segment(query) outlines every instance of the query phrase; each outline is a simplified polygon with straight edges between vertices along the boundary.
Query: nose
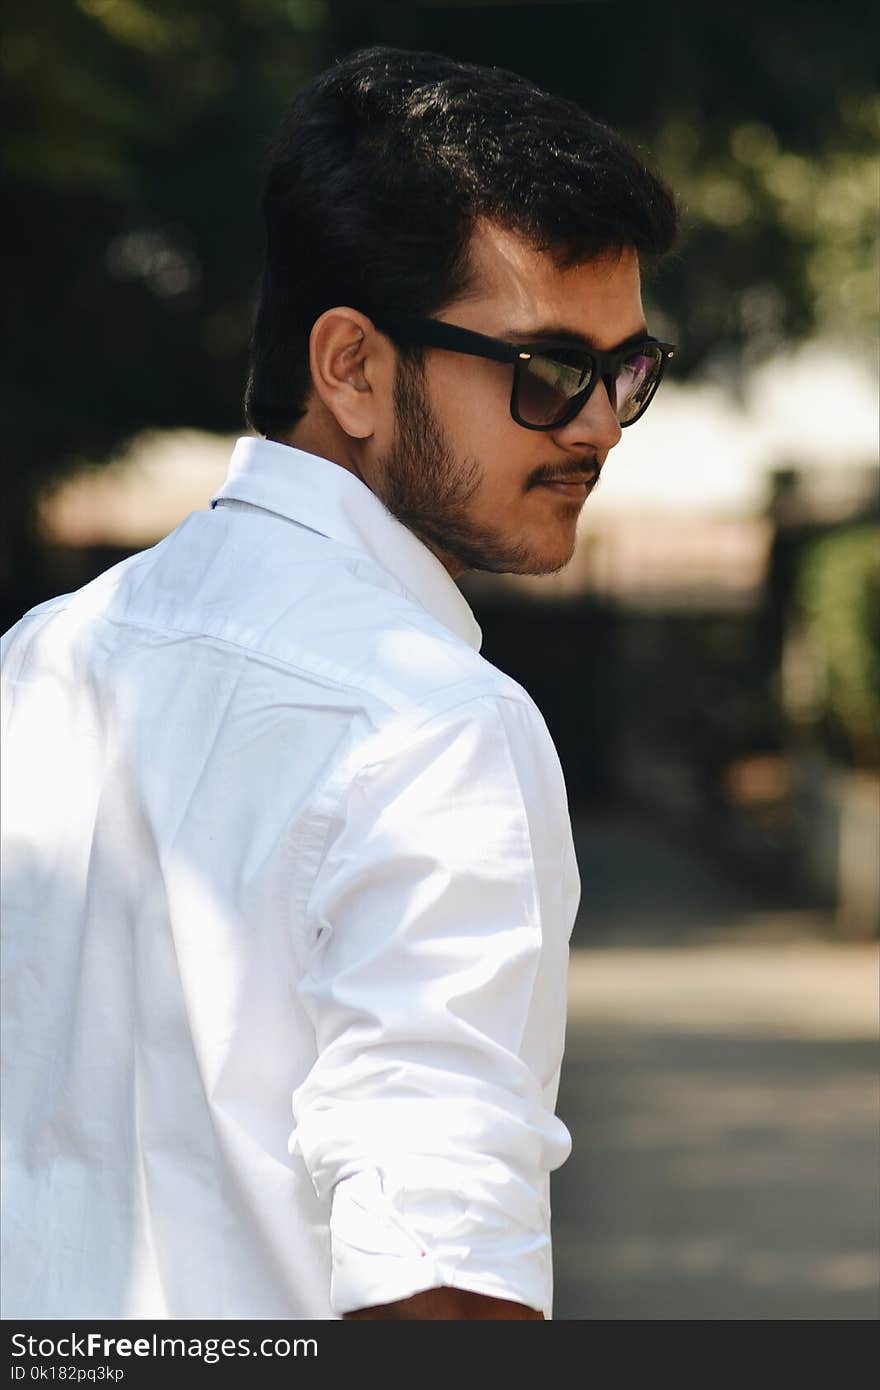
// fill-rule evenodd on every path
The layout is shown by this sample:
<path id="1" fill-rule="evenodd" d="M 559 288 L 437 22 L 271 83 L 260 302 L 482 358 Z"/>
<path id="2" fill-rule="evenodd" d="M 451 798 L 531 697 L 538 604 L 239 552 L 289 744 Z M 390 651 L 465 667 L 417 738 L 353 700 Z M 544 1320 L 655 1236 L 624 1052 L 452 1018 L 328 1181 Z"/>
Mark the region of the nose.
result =
<path id="1" fill-rule="evenodd" d="M 554 432 L 564 447 L 590 446 L 598 452 L 606 453 L 620 441 L 622 430 L 615 411 L 612 407 L 606 380 L 600 379 L 582 408 L 571 420 Z"/>

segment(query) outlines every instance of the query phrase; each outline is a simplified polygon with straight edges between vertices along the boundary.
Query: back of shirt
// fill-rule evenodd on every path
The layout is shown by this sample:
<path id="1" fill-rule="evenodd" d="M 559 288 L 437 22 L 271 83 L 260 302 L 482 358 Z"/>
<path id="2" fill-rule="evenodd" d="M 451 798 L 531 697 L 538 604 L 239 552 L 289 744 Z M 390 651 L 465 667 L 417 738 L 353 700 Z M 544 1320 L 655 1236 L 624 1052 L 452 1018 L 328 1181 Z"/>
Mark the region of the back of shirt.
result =
<path id="1" fill-rule="evenodd" d="M 524 692 L 489 666 L 448 622 L 449 593 L 425 607 L 386 551 L 398 531 L 359 482 L 325 461 L 285 450 L 324 468 L 326 521 L 298 520 L 293 491 L 269 510 L 239 485 L 214 510 L 195 514 L 160 545 L 23 619 L 3 641 L 4 1317 L 327 1318 L 385 1295 L 445 1281 L 546 1304 L 546 1250 L 510 1291 L 488 1255 L 450 1256 L 457 1239 L 429 1169 L 475 1194 L 471 1219 L 482 1226 L 499 1197 L 479 1195 L 483 1166 L 538 1142 L 523 1171 L 498 1176 L 527 1228 L 541 1235 L 546 1173 L 566 1157 L 568 1136 L 553 1113 L 562 1041 L 560 983 L 577 890 L 561 776 L 544 726 Z M 446 1135 L 448 1107 L 463 1131 L 421 1148 L 402 1138 L 424 1099 Z M 463 859 L 462 823 L 474 830 L 495 805 L 499 821 Z M 360 545 L 341 526 L 336 488 L 367 529 Z M 377 1248 L 364 1256 L 355 1226 L 367 1219 Z M 487 1097 L 498 1119 L 485 1130 Z M 406 1212 L 393 1195 L 410 1188 Z"/>

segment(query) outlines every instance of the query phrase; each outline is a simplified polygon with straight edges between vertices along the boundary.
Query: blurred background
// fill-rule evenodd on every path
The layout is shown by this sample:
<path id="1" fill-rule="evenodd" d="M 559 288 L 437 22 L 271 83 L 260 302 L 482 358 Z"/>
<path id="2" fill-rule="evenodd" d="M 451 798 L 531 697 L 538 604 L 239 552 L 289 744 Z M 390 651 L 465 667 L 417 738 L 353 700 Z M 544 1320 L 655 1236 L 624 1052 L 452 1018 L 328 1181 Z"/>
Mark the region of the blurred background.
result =
<path id="1" fill-rule="evenodd" d="M 2 628 L 45 597 L 77 587 L 127 554 L 157 541 L 216 489 L 243 424 L 242 397 L 262 246 L 258 201 L 262 152 L 287 99 L 335 56 L 378 41 L 516 69 L 624 132 L 678 193 L 684 218 L 680 248 L 645 288 L 649 327 L 680 347 L 657 404 L 615 451 L 583 515 L 575 560 L 557 577 L 468 576 L 461 582 L 484 630 L 484 656 L 522 681 L 545 713 L 566 773 L 583 883 L 583 905 L 573 939 L 569 1044 L 559 1110 L 574 1134 L 574 1156 L 554 1179 L 556 1317 L 570 1319 L 864 1319 L 878 1315 L 877 927 L 880 916 L 880 514 L 877 425 L 878 47 L 862 3 L 794 0 L 743 7 L 593 3 L 353 3 L 349 0 L 8 0 L 4 27 L 2 156 L 8 203 L 0 229 L 7 355 L 3 376 Z"/>

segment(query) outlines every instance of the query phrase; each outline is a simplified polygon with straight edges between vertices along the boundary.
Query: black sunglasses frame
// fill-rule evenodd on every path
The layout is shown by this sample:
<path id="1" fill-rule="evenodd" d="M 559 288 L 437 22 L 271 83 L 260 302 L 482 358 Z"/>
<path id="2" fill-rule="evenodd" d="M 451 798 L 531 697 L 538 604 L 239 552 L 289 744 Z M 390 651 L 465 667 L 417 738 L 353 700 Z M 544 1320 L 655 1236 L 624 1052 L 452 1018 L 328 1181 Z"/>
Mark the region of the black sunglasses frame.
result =
<path id="1" fill-rule="evenodd" d="M 517 345 L 432 318 L 394 312 L 373 318 L 374 325 L 399 345 L 410 343 L 449 350 L 514 365 L 514 373 L 510 403 L 511 416 L 518 425 L 528 429 L 544 432 L 562 427 L 580 412 L 600 379 L 604 382 L 610 403 L 615 397 L 615 382 L 621 365 L 641 348 L 648 347 L 661 350 L 660 364 L 650 393 L 635 416 L 619 424 L 624 429 L 642 417 L 657 391 L 667 362 L 674 354 L 676 345 L 662 342 L 650 336 L 635 339 L 610 352 L 604 352 L 566 342 Z M 554 351 L 564 350 L 569 354 L 573 351 L 582 353 L 585 368 L 588 364 L 592 373 L 587 386 L 570 398 L 568 406 L 559 418 L 548 424 L 536 424 L 521 418 L 518 407 L 520 375 L 527 363 L 535 356 L 553 357 Z"/>

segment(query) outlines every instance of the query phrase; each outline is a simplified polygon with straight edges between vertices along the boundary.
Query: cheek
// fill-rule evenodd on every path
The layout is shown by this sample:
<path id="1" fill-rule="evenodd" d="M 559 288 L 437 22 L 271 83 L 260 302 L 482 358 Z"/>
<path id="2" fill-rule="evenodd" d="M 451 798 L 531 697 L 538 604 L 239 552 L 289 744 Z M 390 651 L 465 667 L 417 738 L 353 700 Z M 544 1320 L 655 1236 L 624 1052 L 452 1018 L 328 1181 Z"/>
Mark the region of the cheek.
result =
<path id="1" fill-rule="evenodd" d="M 523 430 L 513 419 L 510 412 L 511 374 L 497 369 L 493 364 L 460 357 L 456 362 L 443 362 L 431 384 L 433 401 L 451 447 L 459 460 L 478 459 L 483 480 L 479 498 L 483 505 L 520 495 L 530 472 L 544 461 L 546 452 L 542 454 L 539 435 Z"/>
<path id="2" fill-rule="evenodd" d="M 517 428 L 510 414 L 511 374 L 505 366 L 462 355 L 437 353 L 431 383 L 432 398 L 438 413 L 451 437 L 455 439 L 461 453 L 482 455 L 486 443 L 510 427 Z"/>

